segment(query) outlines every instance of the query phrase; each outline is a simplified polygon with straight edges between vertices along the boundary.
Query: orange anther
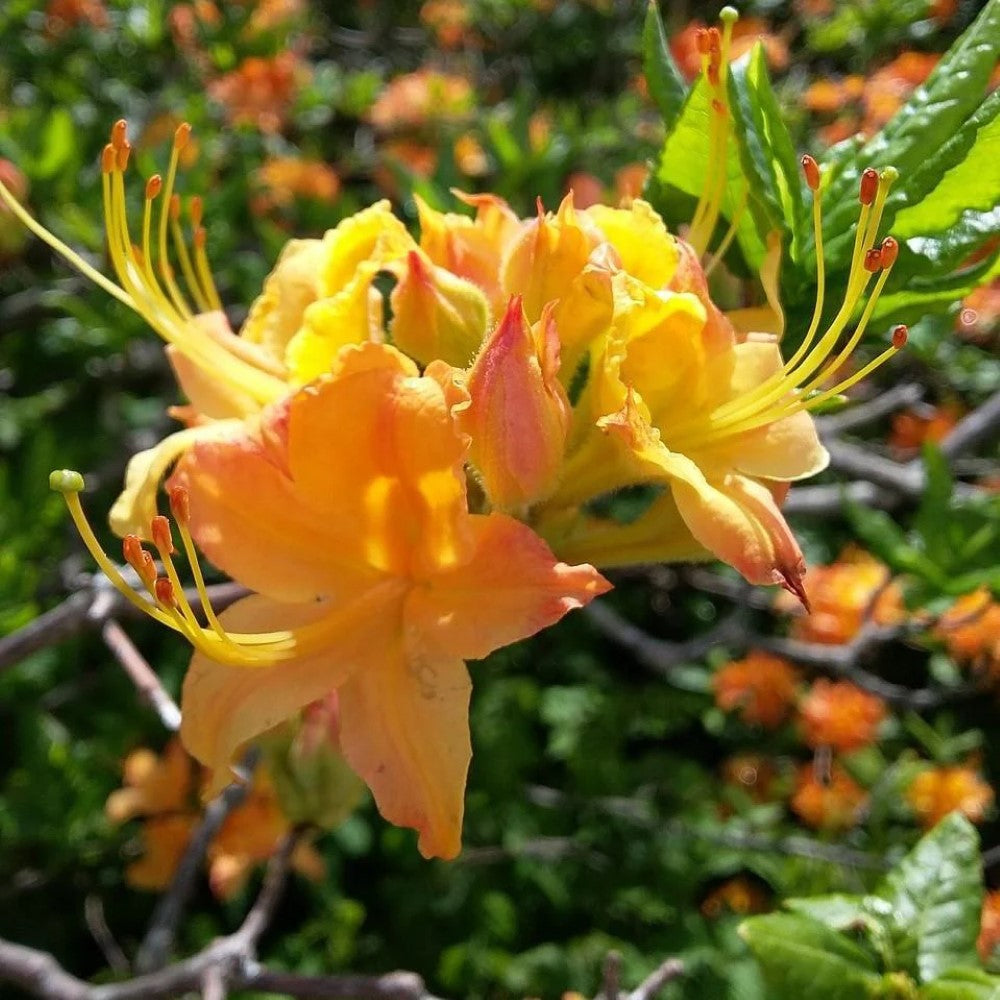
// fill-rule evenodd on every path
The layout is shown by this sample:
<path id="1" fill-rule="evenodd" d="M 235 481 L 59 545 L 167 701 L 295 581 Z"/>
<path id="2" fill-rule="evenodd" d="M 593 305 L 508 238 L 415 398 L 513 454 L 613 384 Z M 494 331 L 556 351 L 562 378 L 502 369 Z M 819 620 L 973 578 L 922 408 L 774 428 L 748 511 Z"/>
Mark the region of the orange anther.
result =
<path id="1" fill-rule="evenodd" d="M 124 173 L 127 168 L 132 147 L 128 140 L 124 140 L 122 144 L 117 149 L 117 161 L 116 166 L 119 171 Z"/>
<path id="2" fill-rule="evenodd" d="M 864 269 L 870 273 L 874 273 L 880 269 L 882 265 L 881 258 L 881 254 L 879 248 L 871 248 L 866 253 L 864 261 Z"/>
<path id="3" fill-rule="evenodd" d="M 147 180 L 145 192 L 145 198 L 150 201 L 156 198 L 162 190 L 162 177 L 158 174 L 154 174 Z"/>
<path id="4" fill-rule="evenodd" d="M 182 486 L 174 486 L 169 491 L 169 501 L 171 512 L 179 525 L 183 527 L 189 523 L 190 519 L 190 501 L 189 494 L 186 488 Z"/>
<path id="5" fill-rule="evenodd" d="M 173 587 L 169 579 L 160 577 L 155 580 L 154 587 L 154 593 L 157 601 L 162 605 L 169 608 L 176 608 L 177 602 Z"/>
<path id="6" fill-rule="evenodd" d="M 807 184 L 811 190 L 816 191 L 820 185 L 820 171 L 816 161 L 810 154 L 804 154 L 800 160 Z"/>
<path id="7" fill-rule="evenodd" d="M 127 121 L 124 119 L 119 119 L 114 124 L 111 131 L 111 144 L 117 151 L 127 140 Z"/>
<path id="8" fill-rule="evenodd" d="M 708 44 L 710 53 L 714 56 L 721 56 L 721 33 L 717 27 L 712 27 L 708 29 Z"/>
<path id="9" fill-rule="evenodd" d="M 878 173 L 872 168 L 867 168 L 861 175 L 859 199 L 863 205 L 870 205 L 874 200 L 877 191 L 879 179 Z"/>
<path id="10" fill-rule="evenodd" d="M 908 326 L 901 324 L 895 327 L 892 332 L 892 343 L 895 348 L 901 349 L 906 345 L 908 338 Z"/>
<path id="11" fill-rule="evenodd" d="M 107 174 L 111 173 L 115 169 L 116 159 L 116 152 L 114 147 L 111 143 L 107 143 L 102 151 L 101 158 L 101 167 L 102 173 Z"/>
<path id="12" fill-rule="evenodd" d="M 142 561 L 141 557 L 144 550 L 138 536 L 134 534 L 128 534 L 123 539 L 122 546 L 125 562 L 138 572 Z"/>
<path id="13" fill-rule="evenodd" d="M 890 236 L 888 236 L 883 239 L 880 249 L 881 260 L 883 268 L 889 269 L 895 262 L 898 256 L 899 248 L 898 240 Z"/>
<path id="14" fill-rule="evenodd" d="M 176 127 L 174 138 L 174 147 L 179 151 L 183 149 L 187 144 L 191 135 L 192 127 L 189 123 L 185 122 Z"/>
<path id="15" fill-rule="evenodd" d="M 707 29 L 703 28 L 697 29 L 695 37 L 697 50 L 702 55 L 708 55 L 710 51 L 709 33 Z"/>
<path id="16" fill-rule="evenodd" d="M 203 202 L 200 196 L 195 195 L 190 198 L 189 209 L 192 224 L 196 227 L 200 226 L 203 218 Z"/>
<path id="17" fill-rule="evenodd" d="M 206 243 L 207 235 L 206 231 L 204 227 L 198 226 L 193 232 L 193 242 L 195 247 L 199 249 L 203 249 Z"/>
<path id="18" fill-rule="evenodd" d="M 180 209 L 181 207 L 179 195 L 173 194 L 171 197 L 169 206 L 170 216 L 174 221 L 178 220 L 180 217 Z"/>
<path id="19" fill-rule="evenodd" d="M 169 519 L 162 515 L 152 517 L 150 529 L 150 533 L 154 543 L 159 551 L 167 553 L 173 553 L 174 551 L 171 529 Z"/>

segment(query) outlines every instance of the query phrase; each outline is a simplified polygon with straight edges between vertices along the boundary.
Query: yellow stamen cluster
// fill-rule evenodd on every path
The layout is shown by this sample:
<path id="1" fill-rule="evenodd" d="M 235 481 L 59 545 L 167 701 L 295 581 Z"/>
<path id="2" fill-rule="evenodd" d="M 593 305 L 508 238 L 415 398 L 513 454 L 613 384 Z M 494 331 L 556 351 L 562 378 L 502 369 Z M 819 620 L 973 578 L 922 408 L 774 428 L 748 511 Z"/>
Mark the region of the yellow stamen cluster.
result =
<path id="1" fill-rule="evenodd" d="M 173 558 L 175 552 L 170 519 L 159 514 L 151 520 L 150 531 L 164 574 L 160 574 L 152 556 L 136 535 L 127 535 L 123 541 L 124 560 L 135 572 L 146 591 L 145 596 L 129 583 L 100 545 L 84 513 L 79 496 L 84 487 L 84 479 L 77 471 L 59 470 L 50 475 L 50 487 L 62 495 L 76 527 L 89 552 L 113 585 L 131 604 L 157 622 L 181 634 L 196 650 L 221 663 L 243 667 L 267 667 L 323 647 L 324 627 L 323 621 L 292 630 L 257 633 L 227 632 L 213 610 L 189 527 L 189 502 L 186 490 L 177 487 L 170 491 L 170 508 L 192 575 L 206 625 L 202 626 L 187 597 Z"/>
<path id="2" fill-rule="evenodd" d="M 213 281 L 205 249 L 201 199 L 192 199 L 189 212 L 193 228 L 193 254 L 189 249 L 182 229 L 180 199 L 174 192 L 180 154 L 190 139 L 191 127 L 185 122 L 175 132 L 165 183 L 158 174 L 146 181 L 140 246 L 133 243 L 127 219 L 124 177 L 132 154 L 125 120 L 120 120 L 112 127 L 110 139 L 100 155 L 105 223 L 109 254 L 118 283 L 112 281 L 35 220 L 0 181 L 0 198 L 21 222 L 80 272 L 139 315 L 165 340 L 201 369 L 225 380 L 261 404 L 277 399 L 285 391 L 284 372 L 277 362 L 238 349 L 240 342 L 235 337 L 225 347 L 194 321 L 195 313 L 221 309 L 221 303 Z M 168 230 L 186 285 L 197 309 L 193 311 L 176 279 L 168 248 Z"/>
<path id="3" fill-rule="evenodd" d="M 843 303 L 823 334 L 817 339 L 823 308 L 825 289 L 821 209 L 819 191 L 822 178 L 819 167 L 811 157 L 802 158 L 808 185 L 813 192 L 813 214 L 817 261 L 818 292 L 812 319 L 802 343 L 780 370 L 749 391 L 714 408 L 706 421 L 700 416 L 663 428 L 665 443 L 674 450 L 687 451 L 765 426 L 805 410 L 812 410 L 855 385 L 899 351 L 907 341 L 906 326 L 895 327 L 890 346 L 862 368 L 825 389 L 820 388 L 838 375 L 864 334 L 899 252 L 898 242 L 889 235 L 875 245 L 888 191 L 899 174 L 891 167 L 878 172 L 869 168 L 863 173 L 860 186 L 860 212 L 851 263 Z M 834 356 L 835 349 L 875 274 L 879 274 L 853 333 Z"/>

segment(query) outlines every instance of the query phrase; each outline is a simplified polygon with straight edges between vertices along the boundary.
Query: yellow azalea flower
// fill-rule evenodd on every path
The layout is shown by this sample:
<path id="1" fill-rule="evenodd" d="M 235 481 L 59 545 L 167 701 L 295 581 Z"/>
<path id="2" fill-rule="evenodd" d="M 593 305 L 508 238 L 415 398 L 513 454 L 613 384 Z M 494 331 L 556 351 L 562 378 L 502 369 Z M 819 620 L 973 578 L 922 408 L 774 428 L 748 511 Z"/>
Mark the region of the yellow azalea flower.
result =
<path id="1" fill-rule="evenodd" d="M 182 736 L 189 750 L 214 771 L 213 789 L 228 781 L 228 764 L 239 747 L 335 688 L 340 700 L 340 742 L 347 762 L 368 783 L 385 818 L 418 829 L 424 855 L 451 857 L 459 852 L 465 775 L 471 753 L 467 717 L 470 686 L 464 662 L 532 634 L 609 587 L 593 567 L 562 564 L 527 526 L 503 514 L 469 515 L 462 469 L 468 445 L 453 412 L 467 401 L 444 364 L 431 365 L 424 377 L 396 348 L 368 343 L 342 351 L 336 369 L 268 410 L 237 439 L 200 441 L 181 460 L 171 482 L 177 526 L 195 569 L 188 528 L 190 502 L 194 534 L 212 562 L 257 592 L 201 628 L 183 598 L 166 518 L 157 518 L 150 531 L 168 576 L 160 579 L 136 537 L 126 538 L 125 555 L 155 597 L 155 606 L 131 590 L 96 544 L 79 505 L 80 476 L 54 474 L 85 539 L 110 579 L 153 617 L 182 633 L 197 649 L 183 687 Z"/>

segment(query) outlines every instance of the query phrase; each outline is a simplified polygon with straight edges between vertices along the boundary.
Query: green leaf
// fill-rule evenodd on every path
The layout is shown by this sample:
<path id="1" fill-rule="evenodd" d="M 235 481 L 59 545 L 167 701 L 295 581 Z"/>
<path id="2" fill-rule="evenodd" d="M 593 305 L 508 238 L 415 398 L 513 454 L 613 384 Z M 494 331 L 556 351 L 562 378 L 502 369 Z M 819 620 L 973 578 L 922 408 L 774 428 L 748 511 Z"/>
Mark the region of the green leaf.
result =
<path id="1" fill-rule="evenodd" d="M 58 108 L 51 113 L 43 131 L 40 154 L 33 166 L 32 173 L 37 179 L 46 179 L 54 176 L 61 171 L 74 155 L 76 137 L 75 128 L 71 115 L 64 109 Z"/>
<path id="2" fill-rule="evenodd" d="M 887 919 L 899 968 L 917 976 L 921 982 L 928 983 L 953 967 L 977 964 L 976 941 L 979 931 L 983 888 L 979 838 L 972 824 L 958 813 L 952 813 L 927 834 L 887 877 L 877 892 L 890 903 Z"/>
<path id="3" fill-rule="evenodd" d="M 869 918 L 864 906 L 865 897 L 838 893 L 828 895 L 804 898 L 794 898 L 785 900 L 784 905 L 791 910 L 809 917 L 835 930 L 841 931 L 864 925 Z"/>
<path id="4" fill-rule="evenodd" d="M 926 82 L 915 90 L 908 101 L 880 132 L 860 148 L 846 144 L 836 149 L 831 164 L 837 173 L 824 195 L 824 236 L 828 268 L 831 272 L 845 265 L 851 254 L 854 218 L 857 210 L 856 190 L 861 172 L 867 166 L 894 165 L 904 177 L 921 166 L 929 151 L 945 142 L 975 110 L 980 103 L 1000 52 L 1000 0 L 989 0 L 977 19 L 946 53 Z"/>
<path id="5" fill-rule="evenodd" d="M 643 69 L 649 91 L 663 118 L 665 128 L 669 133 L 680 115 L 687 93 L 687 86 L 671 54 L 667 37 L 656 0 L 649 0 L 644 23 L 642 41 Z"/>
<path id="6" fill-rule="evenodd" d="M 879 983 L 874 960 L 870 954 L 845 936 L 817 921 L 800 914 L 778 914 L 750 918 L 741 925 L 740 932 L 757 958 L 767 985 L 769 1000 L 858 1000 L 874 996 Z"/>
<path id="7" fill-rule="evenodd" d="M 925 552 L 937 565 L 947 565 L 953 552 L 948 534 L 940 529 L 947 520 L 947 515 L 954 488 L 954 483 L 949 467 L 939 448 L 929 441 L 924 445 L 922 455 L 925 472 L 925 486 L 913 524 L 914 529 L 921 538 Z"/>
<path id="8" fill-rule="evenodd" d="M 926 985 L 919 994 L 921 1000 L 1000 1000 L 1000 977 L 990 975 L 978 969 L 955 969 Z"/>

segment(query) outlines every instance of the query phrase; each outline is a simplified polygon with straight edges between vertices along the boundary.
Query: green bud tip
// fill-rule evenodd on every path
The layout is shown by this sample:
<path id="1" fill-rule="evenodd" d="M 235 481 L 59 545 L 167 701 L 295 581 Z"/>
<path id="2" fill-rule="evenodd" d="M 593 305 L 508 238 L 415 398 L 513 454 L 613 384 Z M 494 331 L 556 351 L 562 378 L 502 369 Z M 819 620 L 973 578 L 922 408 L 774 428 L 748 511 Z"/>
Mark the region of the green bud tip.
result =
<path id="1" fill-rule="evenodd" d="M 735 7 L 726 5 L 720 12 L 719 17 L 723 22 L 734 23 L 738 20 L 739 14 Z"/>
<path id="2" fill-rule="evenodd" d="M 49 483 L 51 489 L 60 493 L 78 493 L 84 490 L 84 478 L 80 473 L 72 470 L 63 469 L 50 472 Z"/>

